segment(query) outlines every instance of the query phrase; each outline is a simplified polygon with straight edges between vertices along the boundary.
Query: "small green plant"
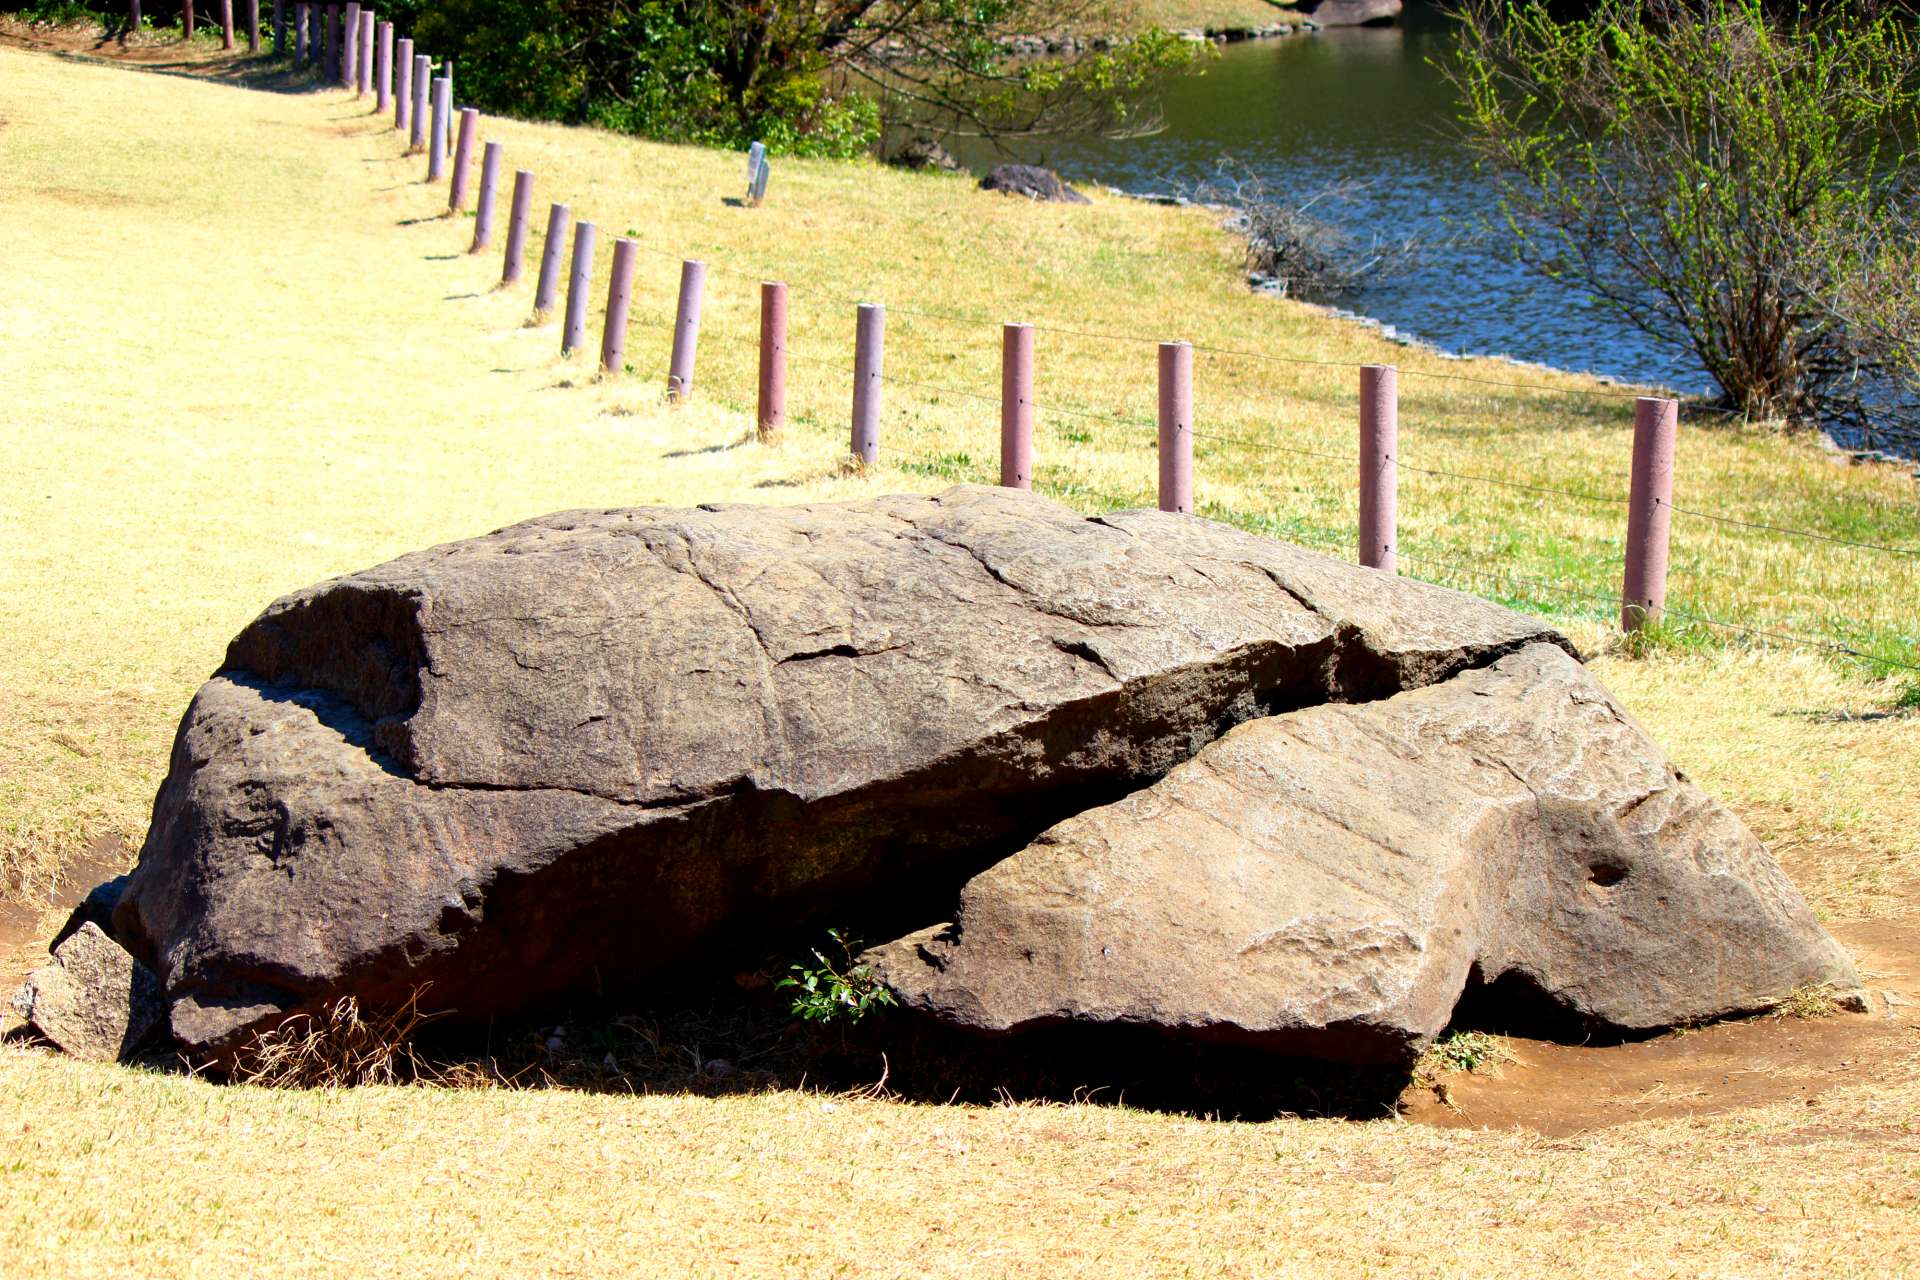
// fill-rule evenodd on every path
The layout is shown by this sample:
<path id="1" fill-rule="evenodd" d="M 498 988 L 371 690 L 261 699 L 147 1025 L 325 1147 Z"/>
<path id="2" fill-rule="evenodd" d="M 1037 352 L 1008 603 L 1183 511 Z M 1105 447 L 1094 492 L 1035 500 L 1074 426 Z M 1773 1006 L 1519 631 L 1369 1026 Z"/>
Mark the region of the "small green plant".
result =
<path id="1" fill-rule="evenodd" d="M 1894 700 L 1893 707 L 1898 710 L 1913 710 L 1920 709 L 1920 676 L 1906 682 Z"/>
<path id="2" fill-rule="evenodd" d="M 1772 1016 L 1781 1018 L 1816 1019 L 1830 1017 L 1842 1012 L 1844 1006 L 1834 988 L 1828 984 L 1808 984 L 1794 989 L 1771 1010 Z"/>
<path id="3" fill-rule="evenodd" d="M 1498 1063 L 1511 1060 L 1512 1056 L 1499 1039 L 1484 1032 L 1472 1031 L 1453 1031 L 1444 1035 L 1431 1046 L 1422 1057 L 1423 1075 L 1434 1076 L 1450 1073 L 1497 1074 Z"/>
<path id="4" fill-rule="evenodd" d="M 791 1009 L 795 1016 L 811 1022 L 857 1024 L 872 1009 L 896 1005 L 894 995 L 877 981 L 867 965 L 854 961 L 856 946 L 841 929 L 828 929 L 828 936 L 842 957 L 837 963 L 816 947 L 811 951 L 816 963 L 791 965 L 789 974 L 775 985 L 795 992 Z"/>

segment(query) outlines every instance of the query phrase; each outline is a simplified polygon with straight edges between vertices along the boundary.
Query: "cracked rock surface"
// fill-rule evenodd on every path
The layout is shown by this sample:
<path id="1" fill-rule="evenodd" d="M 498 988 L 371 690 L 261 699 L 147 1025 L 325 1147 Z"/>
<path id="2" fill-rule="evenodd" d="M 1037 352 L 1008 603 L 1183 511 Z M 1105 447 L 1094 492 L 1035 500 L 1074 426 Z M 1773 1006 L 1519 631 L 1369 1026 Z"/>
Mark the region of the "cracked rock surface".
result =
<path id="1" fill-rule="evenodd" d="M 1673 769 L 1646 734 L 1563 648 L 1539 643 L 1438 684 L 1360 705 L 1320 705 L 1241 724 L 1147 789 L 1065 820 L 965 885 L 955 920 L 874 949 L 864 957 L 904 1003 L 951 1025 L 998 1034 L 1061 1024 L 1138 1024 L 1183 1036 L 1362 1063 L 1405 1061 L 1444 1028 L 1470 978 L 1551 1006 L 1591 1028 L 1630 1033 L 1770 1006 L 1804 983 L 1858 984 L 1851 965 L 1765 849 L 1738 820 Z"/>
<path id="2" fill-rule="evenodd" d="M 656 974 L 693 953 L 802 921 L 857 894 L 900 905 L 902 928 L 949 913 L 958 886 L 1063 819 L 1152 782 L 1239 722 L 1318 703 L 1377 699 L 1482 666 L 1531 643 L 1565 644 L 1541 624 L 1471 597 L 1398 579 L 1189 517 L 1133 511 L 1090 520 L 1028 493 L 964 487 L 839 505 L 590 511 L 552 515 L 322 583 L 277 601 L 243 631 L 185 714 L 142 852 L 113 916 L 115 936 L 163 978 L 172 1032 L 188 1050 L 216 1058 L 281 1017 L 349 993 L 374 1006 L 431 982 L 424 1003 L 478 1019 L 572 989 L 604 987 Z"/>

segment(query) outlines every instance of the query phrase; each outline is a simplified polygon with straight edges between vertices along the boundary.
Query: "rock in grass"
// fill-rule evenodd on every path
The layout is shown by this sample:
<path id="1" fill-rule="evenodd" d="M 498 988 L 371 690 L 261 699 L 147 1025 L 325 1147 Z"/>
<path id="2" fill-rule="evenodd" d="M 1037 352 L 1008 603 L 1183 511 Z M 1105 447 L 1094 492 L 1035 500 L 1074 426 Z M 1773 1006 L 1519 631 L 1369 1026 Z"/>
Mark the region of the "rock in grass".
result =
<path id="1" fill-rule="evenodd" d="M 1091 203 L 1084 195 L 1071 187 L 1054 171 L 1038 166 L 1014 164 L 996 166 L 979 182 L 982 189 L 1023 196 L 1042 202 L 1081 204 Z"/>
<path id="2" fill-rule="evenodd" d="M 1001 1034 L 1064 1024 L 1135 1024 L 1198 1039 L 1361 1063 L 1407 1060 L 1444 1028 L 1468 982 L 1488 983 L 1526 1005 L 1546 1004 L 1595 1029 L 1630 1033 L 1770 1006 L 1805 984 L 1858 985 L 1850 963 L 1764 848 L 1736 818 L 1674 770 L 1646 734 L 1565 650 L 1542 643 L 1430 686 L 1361 705 L 1309 707 L 1240 725 L 1148 789 L 1068 819 L 966 885 L 954 921 L 868 952 L 875 973 L 906 1005 L 962 1028 Z"/>
<path id="3" fill-rule="evenodd" d="M 89 1060 L 114 1061 L 132 1055 L 164 1017 L 159 984 L 151 971 L 128 954 L 95 924 L 88 921 L 57 945 L 51 963 L 33 972 L 14 996 L 11 1007 L 39 1033 L 71 1055 Z"/>
<path id="4" fill-rule="evenodd" d="M 425 983 L 433 1007 L 483 1019 L 574 988 L 604 989 L 828 911 L 844 921 L 854 902 L 887 904 L 904 928 L 948 911 L 960 885 L 1062 819 L 1152 782 L 1238 722 L 1304 705 L 1385 697 L 1557 637 L 1538 622 L 1466 596 L 1385 575 L 1190 517 L 1131 511 L 1093 520 L 1016 490 L 964 488 L 839 505 L 576 512 L 546 517 L 324 583 L 277 601 L 241 633 L 185 715 L 139 860 L 113 917 L 117 936 L 163 975 L 173 1033 L 190 1051 L 218 1058 L 282 1016 L 353 994 L 366 1009 L 399 1003 Z"/>
<path id="5" fill-rule="evenodd" d="M 1345 27 L 1392 24 L 1403 11 L 1403 0 L 1319 0 L 1311 8 L 1302 8 L 1316 27 Z"/>

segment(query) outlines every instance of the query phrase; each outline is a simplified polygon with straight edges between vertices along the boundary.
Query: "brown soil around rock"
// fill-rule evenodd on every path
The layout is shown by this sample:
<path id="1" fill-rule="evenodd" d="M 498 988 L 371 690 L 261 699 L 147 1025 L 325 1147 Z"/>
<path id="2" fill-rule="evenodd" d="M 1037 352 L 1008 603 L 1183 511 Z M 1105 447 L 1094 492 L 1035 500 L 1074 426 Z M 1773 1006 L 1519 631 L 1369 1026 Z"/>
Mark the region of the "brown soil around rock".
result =
<path id="1" fill-rule="evenodd" d="M 1514 1058 L 1486 1074 L 1449 1073 L 1437 1088 L 1419 1084 L 1402 1098 L 1407 1119 L 1442 1128 L 1526 1129 L 1547 1136 L 1563 1136 L 1637 1120 L 1711 1115 L 1798 1098 L 1816 1110 L 1829 1090 L 1867 1082 L 1920 1055 L 1920 914 L 1898 918 L 1836 925 L 1831 932 L 1854 954 L 1872 1005 L 1871 1012 L 1807 1019 L 1771 1015 L 1720 1023 L 1635 1043 L 1598 1047 L 1516 1038 L 1506 1042 Z"/>

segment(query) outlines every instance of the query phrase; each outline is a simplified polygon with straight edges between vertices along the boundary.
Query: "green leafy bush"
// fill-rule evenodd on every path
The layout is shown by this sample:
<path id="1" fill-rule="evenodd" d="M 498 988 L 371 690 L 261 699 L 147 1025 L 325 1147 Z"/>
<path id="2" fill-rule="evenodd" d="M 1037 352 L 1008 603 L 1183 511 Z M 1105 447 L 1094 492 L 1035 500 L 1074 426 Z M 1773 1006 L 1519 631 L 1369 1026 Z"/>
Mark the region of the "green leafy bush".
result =
<path id="1" fill-rule="evenodd" d="M 842 957 L 837 963 L 817 948 L 812 950 L 815 963 L 790 965 L 789 976 L 779 980 L 777 987 L 794 991 L 792 1013 L 801 1019 L 821 1023 L 857 1024 L 872 1010 L 897 1004 L 894 997 L 872 974 L 868 966 L 854 961 L 856 946 L 840 929 L 830 929 L 827 934 Z"/>

